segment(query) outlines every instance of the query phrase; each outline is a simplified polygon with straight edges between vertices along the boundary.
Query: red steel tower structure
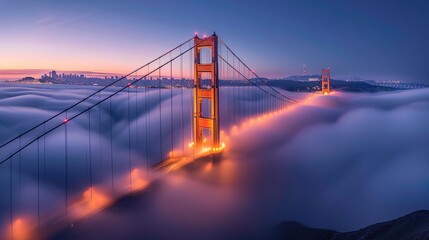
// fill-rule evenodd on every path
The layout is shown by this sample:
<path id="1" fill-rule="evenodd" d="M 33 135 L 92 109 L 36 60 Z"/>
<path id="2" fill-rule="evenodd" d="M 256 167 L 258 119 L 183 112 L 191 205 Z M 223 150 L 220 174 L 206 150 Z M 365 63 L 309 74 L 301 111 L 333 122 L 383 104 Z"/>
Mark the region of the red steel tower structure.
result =
<path id="1" fill-rule="evenodd" d="M 327 95 L 329 94 L 331 90 L 330 85 L 330 70 L 329 68 L 327 69 L 322 69 L 322 75 L 321 79 L 322 89 L 322 93 L 323 95 Z"/>
<path id="2" fill-rule="evenodd" d="M 215 33 L 209 37 L 200 38 L 196 35 L 194 38 L 194 95 L 193 118 L 194 143 L 197 147 L 201 147 L 204 141 L 203 130 L 205 129 L 209 131 L 211 136 L 209 141 L 211 142 L 213 148 L 220 148 L 219 110 L 219 90 L 218 67 L 218 38 Z M 211 62 L 206 63 L 202 63 L 202 58 L 201 53 L 204 48 L 211 50 Z M 208 101 L 210 106 L 210 112 L 209 116 L 203 116 L 203 102 L 204 100 Z M 211 80 L 209 86 L 203 86 L 202 81 L 202 73 L 206 76 L 210 75 L 209 79 Z"/>

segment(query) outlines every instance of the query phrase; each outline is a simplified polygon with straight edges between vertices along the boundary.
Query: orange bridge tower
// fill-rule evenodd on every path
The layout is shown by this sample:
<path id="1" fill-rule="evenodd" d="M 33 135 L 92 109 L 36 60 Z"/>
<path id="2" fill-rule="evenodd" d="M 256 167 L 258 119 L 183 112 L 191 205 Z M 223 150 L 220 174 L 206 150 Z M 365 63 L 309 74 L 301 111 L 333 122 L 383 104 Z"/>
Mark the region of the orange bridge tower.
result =
<path id="1" fill-rule="evenodd" d="M 200 147 L 208 140 L 211 148 L 220 148 L 219 110 L 219 90 L 218 67 L 218 38 L 215 33 L 209 37 L 200 38 L 196 35 L 194 38 L 194 94 L 193 119 L 194 141 L 196 147 Z M 206 55 L 211 55 L 209 61 L 202 56 L 203 50 Z M 206 63 L 202 61 L 206 59 Z"/>
<path id="2" fill-rule="evenodd" d="M 327 95 L 330 94 L 331 90 L 330 83 L 330 70 L 329 68 L 327 69 L 322 69 L 322 75 L 321 79 L 322 87 L 322 93 L 323 95 Z"/>

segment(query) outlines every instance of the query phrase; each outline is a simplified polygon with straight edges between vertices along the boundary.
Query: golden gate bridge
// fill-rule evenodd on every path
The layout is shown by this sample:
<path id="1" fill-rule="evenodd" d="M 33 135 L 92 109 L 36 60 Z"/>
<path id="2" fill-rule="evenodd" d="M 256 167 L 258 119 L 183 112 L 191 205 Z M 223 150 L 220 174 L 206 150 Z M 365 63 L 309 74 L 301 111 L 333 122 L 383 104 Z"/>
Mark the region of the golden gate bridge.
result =
<path id="1" fill-rule="evenodd" d="M 75 220 L 89 215 L 113 204 L 116 199 L 143 189 L 156 179 L 157 174 L 152 174 L 151 167 L 166 172 L 178 169 L 195 160 L 204 157 L 216 158 L 228 145 L 228 137 L 235 128 L 242 123 L 282 111 L 296 102 L 283 91 L 272 87 L 241 60 L 222 39 L 215 34 L 201 38 L 197 34 L 153 60 L 90 94 L 42 122 L 14 137 L 3 142 L 0 146 L 0 168 L 4 174 L 0 185 L 3 193 L 9 199 L 0 203 L 0 232 L 7 239 L 43 238 L 59 229 L 51 228 L 53 222 L 60 226 L 66 226 Z M 322 94 L 330 93 L 329 70 L 322 70 Z M 62 191 L 52 197 L 47 191 L 54 186 Z M 189 88 L 187 82 L 193 82 Z M 134 80 L 126 79 L 134 76 Z"/>

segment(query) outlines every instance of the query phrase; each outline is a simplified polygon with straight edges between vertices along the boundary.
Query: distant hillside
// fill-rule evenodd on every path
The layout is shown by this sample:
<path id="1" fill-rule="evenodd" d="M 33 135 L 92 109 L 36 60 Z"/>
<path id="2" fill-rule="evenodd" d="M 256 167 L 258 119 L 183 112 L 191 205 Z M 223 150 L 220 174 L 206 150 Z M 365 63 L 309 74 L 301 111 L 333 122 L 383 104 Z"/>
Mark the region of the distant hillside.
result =
<path id="1" fill-rule="evenodd" d="M 337 80 L 331 79 L 331 88 L 334 90 L 339 90 L 351 92 L 373 92 L 388 91 L 399 90 L 396 88 L 386 87 L 382 86 L 372 85 L 364 82 L 358 81 L 347 81 Z M 295 91 L 308 92 L 319 91 L 321 86 L 320 81 L 306 81 L 290 80 L 285 79 L 281 80 L 272 80 L 268 82 L 269 85 L 290 91 Z"/>
<path id="2" fill-rule="evenodd" d="M 276 231 L 277 239 L 312 240 L 382 240 L 394 240 L 399 239 L 404 240 L 429 239 L 429 211 L 424 210 L 420 210 L 391 221 L 375 224 L 357 231 L 342 233 L 330 230 L 309 228 L 298 223 L 294 222 L 283 222 L 277 226 Z"/>
<path id="3" fill-rule="evenodd" d="M 289 76 L 282 79 L 282 80 L 286 80 L 301 81 L 309 81 L 309 79 L 321 79 L 321 75 L 310 75 L 304 76 L 300 75 L 296 75 L 294 76 Z"/>

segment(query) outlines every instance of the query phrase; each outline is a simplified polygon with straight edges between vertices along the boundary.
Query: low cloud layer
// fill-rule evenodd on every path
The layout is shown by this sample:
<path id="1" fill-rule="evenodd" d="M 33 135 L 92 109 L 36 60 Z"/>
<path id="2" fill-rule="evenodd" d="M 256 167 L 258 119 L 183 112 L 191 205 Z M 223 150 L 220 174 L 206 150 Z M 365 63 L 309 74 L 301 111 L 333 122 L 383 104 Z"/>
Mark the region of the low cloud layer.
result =
<path id="1" fill-rule="evenodd" d="M 112 210 L 106 211 L 76 225 L 72 234 L 80 239 L 90 239 L 96 237 L 120 237 L 124 239 L 140 236 L 150 239 L 189 238 L 219 239 L 256 238 L 269 238 L 275 225 L 285 220 L 298 221 L 311 227 L 328 228 L 343 231 L 354 230 L 376 222 L 392 219 L 415 210 L 429 208 L 429 148 L 429 128 L 426 123 L 429 118 L 429 91 L 425 89 L 371 94 L 335 93 L 329 96 L 312 95 L 311 99 L 274 116 L 238 128 L 230 132 L 227 148 L 220 163 L 204 163 L 195 171 L 184 171 L 163 176 L 151 189 L 126 202 L 122 202 Z M 87 93 L 85 89 L 61 91 L 67 97 L 59 100 L 54 88 L 43 91 L 39 89 L 33 90 L 25 88 L 26 96 L 33 100 L 22 104 L 19 112 L 12 109 L 24 96 L 10 96 L 10 88 L 1 93 L 0 110 L 11 117 L 1 119 L 0 125 L 2 132 L 14 133 L 18 130 L 6 127 L 12 124 L 19 129 L 38 121 Z M 124 143 L 129 137 L 118 130 L 115 141 L 116 156 L 128 156 L 128 146 Z M 115 127 L 119 129 L 128 123 L 124 106 L 119 104 L 114 111 Z M 56 196 L 61 199 L 61 182 L 55 182 L 56 177 L 51 177 L 52 182 L 45 196 Z M 87 134 L 87 126 L 85 118 L 75 125 L 78 133 Z M 156 107 L 149 111 L 153 123 L 158 122 Z M 4 182 L 8 183 L 8 168 L 1 168 Z M 30 111 L 32 123 L 17 123 L 19 119 L 27 118 Z M 80 167 L 85 165 L 85 152 L 79 154 Z M 147 109 L 136 117 L 144 124 Z M 163 104 L 168 105 L 169 94 L 165 93 Z M 102 135 L 102 147 L 108 139 L 108 135 Z M 102 112 L 106 118 L 110 112 L 106 107 Z M 8 204 L 7 199 L 2 199 L 2 206 L 6 208 Z M 180 101 L 180 95 L 178 91 L 175 95 L 175 102 Z M 153 106 L 157 104 L 157 95 L 153 95 Z M 124 104 L 127 97 L 116 99 Z M 146 158 L 135 151 L 136 158 Z M 78 144 L 80 137 L 76 136 L 74 141 Z M 175 133 L 176 138 L 181 136 L 180 131 Z M 28 176 L 34 176 L 34 172 L 28 171 Z M 32 109 L 40 104 L 39 110 Z M 185 98 L 185 105 L 191 102 Z M 151 129 L 156 133 L 160 129 Z"/>
<path id="2" fill-rule="evenodd" d="M 343 230 L 353 230 L 373 223 L 398 217 L 415 210 L 428 208 L 429 192 L 428 186 L 429 152 L 427 145 L 429 141 L 429 128 L 426 121 L 429 116 L 429 90 L 415 90 L 402 92 L 371 94 L 358 94 L 336 93 L 328 97 L 318 97 L 312 100 L 306 105 L 298 107 L 258 128 L 250 128 L 238 136 L 235 142 L 242 143 L 231 145 L 231 156 L 235 159 L 242 159 L 244 167 L 256 175 L 249 179 L 257 178 L 265 183 L 263 188 L 276 204 L 276 212 L 286 220 L 295 220 L 311 226 Z M 266 205 L 262 199 L 258 208 Z"/>

